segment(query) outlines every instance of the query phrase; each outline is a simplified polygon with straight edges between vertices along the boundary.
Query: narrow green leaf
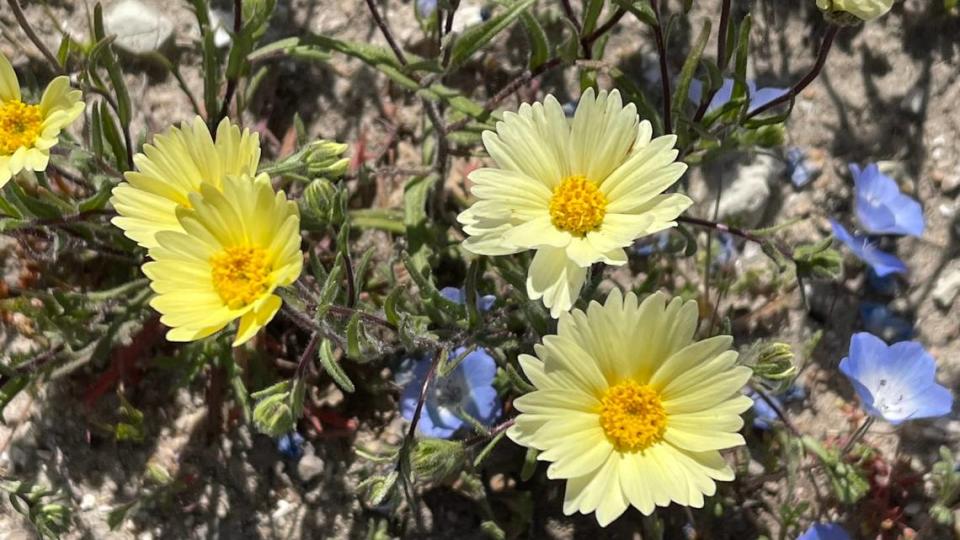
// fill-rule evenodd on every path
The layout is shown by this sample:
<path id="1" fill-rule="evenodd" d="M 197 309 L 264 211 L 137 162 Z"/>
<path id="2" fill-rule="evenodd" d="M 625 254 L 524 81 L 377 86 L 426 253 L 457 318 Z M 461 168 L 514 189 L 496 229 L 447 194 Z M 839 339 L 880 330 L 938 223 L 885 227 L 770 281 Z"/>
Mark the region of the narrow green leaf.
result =
<path id="1" fill-rule="evenodd" d="M 605 3 L 605 0 L 588 0 L 585 4 L 586 7 L 584 11 L 581 34 L 585 36 L 591 34 L 596 28 L 599 17 Z"/>
<path id="2" fill-rule="evenodd" d="M 113 185 L 109 183 L 104 183 L 104 185 L 93 195 L 81 201 L 78 206 L 79 212 L 86 212 L 103 209 L 110 198 Z"/>
<path id="3" fill-rule="evenodd" d="M 409 253 L 417 264 L 418 269 L 426 267 L 432 250 L 432 230 L 429 225 L 426 207 L 430 194 L 438 182 L 439 177 L 434 173 L 427 176 L 417 176 L 408 181 L 404 189 L 404 221 Z"/>
<path id="4" fill-rule="evenodd" d="M 385 315 L 388 321 L 389 322 L 395 325 L 399 325 L 400 321 L 400 317 L 397 308 L 398 301 L 404 289 L 401 287 L 395 287 L 388 295 L 384 301 L 384 305 L 383 306 Z"/>
<path id="5" fill-rule="evenodd" d="M 104 137 L 110 146 L 117 167 L 121 170 L 125 170 L 130 168 L 126 166 L 126 152 L 120 132 L 106 103 L 102 100 L 99 104 L 101 125 Z"/>
<path id="6" fill-rule="evenodd" d="M 520 476 L 522 481 L 529 481 L 533 476 L 537 467 L 537 459 L 539 452 L 536 448 L 528 448 L 526 452 Z"/>
<path id="7" fill-rule="evenodd" d="M 348 393 L 353 393 L 356 388 L 341 366 L 334 357 L 332 346 L 329 340 L 324 340 L 318 350 L 318 358 L 321 365 L 339 387 L 344 391 Z"/>
<path id="8" fill-rule="evenodd" d="M 505 30 L 528 8 L 533 4 L 535 0 L 520 0 L 511 7 L 482 24 L 467 30 L 454 44 L 450 60 L 450 66 L 455 67 L 459 66 L 500 33 Z"/>
<path id="9" fill-rule="evenodd" d="M 203 28 L 202 56 L 204 91 L 204 105 L 208 119 L 215 117 L 218 113 L 219 101 L 218 97 L 220 84 L 220 67 L 218 53 L 214 41 L 214 32 L 207 26 Z"/>
<path id="10" fill-rule="evenodd" d="M 682 117 L 685 106 L 688 100 L 690 85 L 700 61 L 710 36 L 711 30 L 711 20 L 705 19 L 701 32 L 696 40 L 690 53 L 685 61 L 680 73 L 677 86 L 673 97 L 672 110 L 674 118 L 678 119 Z"/>
<path id="11" fill-rule="evenodd" d="M 99 107 L 91 107 L 91 149 L 95 157 L 103 159 L 103 137 L 102 120 L 100 116 L 100 111 Z"/>
<path id="12" fill-rule="evenodd" d="M 521 20 L 527 35 L 531 50 L 528 64 L 528 68 L 531 70 L 538 68 L 548 60 L 550 53 L 550 46 L 548 37 L 543 27 L 534 15 L 527 11 L 524 11 L 521 16 Z"/>
<path id="13" fill-rule="evenodd" d="M 618 5 L 625 9 L 636 17 L 642 22 L 650 26 L 655 26 L 657 22 L 656 14 L 651 5 L 649 0 L 615 0 Z"/>
<path id="14" fill-rule="evenodd" d="M 401 213 L 393 210 L 383 209 L 356 209 L 349 212 L 351 224 L 355 227 L 362 229 L 376 229 L 403 235 L 406 231 L 406 227 L 403 222 L 403 217 Z"/>
<path id="15" fill-rule="evenodd" d="M 746 83 L 748 58 L 750 43 L 749 39 L 752 25 L 752 17 L 748 14 L 740 23 L 735 65 L 734 87 L 731 95 L 731 99 L 747 98 L 747 87 Z"/>
<path id="16" fill-rule="evenodd" d="M 355 360 L 362 360 L 362 356 L 360 340 L 360 316 L 359 312 L 355 312 L 350 318 L 346 327 L 347 345 L 347 356 Z"/>

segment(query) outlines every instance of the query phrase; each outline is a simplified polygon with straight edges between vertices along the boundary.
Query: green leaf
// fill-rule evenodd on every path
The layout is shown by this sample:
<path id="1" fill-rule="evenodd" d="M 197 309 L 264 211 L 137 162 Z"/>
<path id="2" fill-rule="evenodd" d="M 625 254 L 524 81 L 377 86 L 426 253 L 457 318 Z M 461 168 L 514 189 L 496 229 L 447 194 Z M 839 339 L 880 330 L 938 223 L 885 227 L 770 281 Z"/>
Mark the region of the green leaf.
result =
<path id="1" fill-rule="evenodd" d="M 752 19 L 749 14 L 740 22 L 739 35 L 737 42 L 737 49 L 735 67 L 734 87 L 731 96 L 731 100 L 742 99 L 746 102 L 747 92 L 746 78 L 750 44 L 750 33 L 752 25 Z"/>
<path id="2" fill-rule="evenodd" d="M 408 74 L 408 70 L 419 68 L 434 71 L 439 70 L 436 66 L 413 55 L 407 54 L 409 66 L 403 66 L 390 49 L 366 43 L 345 41 L 315 34 L 311 34 L 302 39 L 308 44 L 315 46 L 322 50 L 336 51 L 358 59 L 381 72 L 398 84 L 408 90 L 415 91 L 420 89 L 419 83 Z"/>
<path id="3" fill-rule="evenodd" d="M 387 296 L 384 302 L 384 312 L 388 322 L 395 325 L 399 325 L 400 321 L 400 316 L 397 310 L 397 305 L 400 297 L 404 290 L 402 287 L 395 287 Z"/>
<path id="4" fill-rule="evenodd" d="M 521 480 L 525 482 L 531 479 L 536 471 L 538 462 L 537 458 L 540 452 L 536 449 L 531 447 L 526 450 L 523 464 L 520 475 Z"/>
<path id="5" fill-rule="evenodd" d="M 206 111 L 208 120 L 219 113 L 219 109 L 220 65 L 219 57 L 214 40 L 214 31 L 207 25 L 202 27 L 203 32 L 202 51 L 203 81 L 204 106 Z"/>
<path id="6" fill-rule="evenodd" d="M 360 312 L 355 312 L 350 318 L 346 327 L 347 345 L 347 356 L 355 360 L 362 360 L 362 356 L 360 340 Z"/>
<path id="7" fill-rule="evenodd" d="M 13 195 L 12 203 L 17 204 L 20 208 L 41 219 L 54 219 L 62 217 L 63 214 L 57 206 L 36 198 L 29 196 L 17 182 L 8 182 L 9 190 Z"/>
<path id="8" fill-rule="evenodd" d="M 650 26 L 656 26 L 657 22 L 657 17 L 649 0 L 615 0 L 618 5 L 625 9 L 636 17 L 642 22 Z"/>
<path id="9" fill-rule="evenodd" d="M 338 253 L 333 266 L 328 275 L 323 285 L 319 296 L 316 317 L 320 319 L 324 318 L 328 309 L 334 302 L 340 290 L 340 280 L 345 270 L 345 259 L 342 253 Z"/>
<path id="10" fill-rule="evenodd" d="M 432 251 L 431 247 L 433 234 L 429 224 L 426 208 L 430 194 L 440 178 L 435 174 L 424 176 L 417 176 L 408 181 L 404 189 L 404 222 L 409 252 L 419 269 L 428 266 L 428 259 Z"/>
<path id="11" fill-rule="evenodd" d="M 587 0 L 585 3 L 581 33 L 581 35 L 587 36 L 595 30 L 601 12 L 605 3 L 605 0 Z"/>
<path id="12" fill-rule="evenodd" d="M 352 226 L 362 229 L 377 229 L 403 235 L 406 231 L 406 227 L 403 222 L 403 217 L 401 213 L 395 210 L 389 209 L 369 208 L 371 209 L 357 209 L 349 211 L 350 220 Z"/>
<path id="13" fill-rule="evenodd" d="M 550 52 L 550 46 L 548 36 L 537 18 L 527 11 L 524 11 L 521 16 L 521 20 L 527 35 L 531 50 L 528 64 L 528 68 L 531 70 L 538 68 L 548 60 Z"/>
<path id="14" fill-rule="evenodd" d="M 127 158 L 125 147 L 119 129 L 115 123 L 106 102 L 101 101 L 99 105 L 99 114 L 104 137 L 110 146 L 118 169 L 125 170 L 130 168 L 126 166 Z"/>
<path id="15" fill-rule="evenodd" d="M 81 201 L 78 206 L 79 213 L 103 209 L 110 198 L 112 190 L 114 186 L 109 183 L 105 183 L 95 194 Z"/>
<path id="16" fill-rule="evenodd" d="M 356 388 L 341 366 L 334 357 L 332 345 L 329 340 L 324 340 L 318 349 L 318 358 L 322 367 L 340 388 L 347 393 L 353 393 Z"/>
<path id="17" fill-rule="evenodd" d="M 683 111 L 688 100 L 690 85 L 700 61 L 710 36 L 711 30 L 711 20 L 705 19 L 701 32 L 696 40 L 690 53 L 685 61 L 680 73 L 677 86 L 673 97 L 672 110 L 674 118 L 679 119 L 683 117 Z"/>
<path id="18" fill-rule="evenodd" d="M 482 24 L 469 29 L 456 41 L 453 47 L 450 62 L 452 68 L 458 67 L 500 33 L 505 30 L 528 8 L 533 4 L 536 0 L 520 0 L 508 9 Z"/>

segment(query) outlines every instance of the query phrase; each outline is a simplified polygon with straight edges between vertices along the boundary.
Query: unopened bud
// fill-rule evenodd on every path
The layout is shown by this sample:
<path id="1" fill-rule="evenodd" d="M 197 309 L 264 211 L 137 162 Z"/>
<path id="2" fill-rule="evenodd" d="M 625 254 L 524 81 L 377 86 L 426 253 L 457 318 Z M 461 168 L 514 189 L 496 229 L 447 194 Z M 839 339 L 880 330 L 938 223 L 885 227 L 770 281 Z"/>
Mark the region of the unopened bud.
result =
<path id="1" fill-rule="evenodd" d="M 460 442 L 438 439 L 421 439 L 417 444 L 413 451 L 411 460 L 414 472 L 417 478 L 430 482 L 441 483 L 459 473 L 462 469 L 465 459 L 465 451 L 463 446 Z"/>

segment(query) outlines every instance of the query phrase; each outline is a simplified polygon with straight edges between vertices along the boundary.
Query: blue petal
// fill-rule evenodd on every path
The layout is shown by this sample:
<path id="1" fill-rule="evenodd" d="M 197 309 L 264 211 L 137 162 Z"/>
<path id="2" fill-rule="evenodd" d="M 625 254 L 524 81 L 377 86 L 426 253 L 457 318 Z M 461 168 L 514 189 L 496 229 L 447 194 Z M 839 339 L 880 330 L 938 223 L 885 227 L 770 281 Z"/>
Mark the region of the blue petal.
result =
<path id="1" fill-rule="evenodd" d="M 437 6 L 437 0 L 417 0 L 416 5 L 416 10 L 418 15 L 422 18 L 428 17 L 436 10 Z"/>
<path id="2" fill-rule="evenodd" d="M 481 312 L 485 312 L 490 310 L 493 306 L 496 301 L 496 297 L 492 295 L 484 295 L 478 297 L 477 302 L 478 308 Z"/>
<path id="3" fill-rule="evenodd" d="M 907 273 L 907 266 L 894 255 L 883 252 L 870 243 L 868 238 L 852 235 L 836 220 L 830 219 L 831 226 L 836 237 L 843 243 L 859 258 L 872 268 L 876 273 L 878 277 L 883 277 L 893 273 Z"/>
<path id="4" fill-rule="evenodd" d="M 472 389 L 468 401 L 464 406 L 465 410 L 472 416 L 485 425 L 489 426 L 501 415 L 501 402 L 495 388 L 489 386 Z"/>
<path id="5" fill-rule="evenodd" d="M 769 430 L 773 424 L 779 419 L 774 409 L 762 398 L 756 393 L 751 390 L 746 393 L 753 401 L 753 409 L 754 415 L 753 426 L 758 429 L 763 430 Z M 771 396 L 772 400 L 779 405 L 780 401 L 775 397 Z"/>
<path id="6" fill-rule="evenodd" d="M 458 367 L 467 381 L 467 385 L 471 388 L 482 386 L 490 386 L 496 376 L 497 366 L 496 362 L 485 349 L 476 349 L 467 355 Z M 453 353 L 456 355 L 462 354 L 465 348 L 460 347 Z"/>
<path id="7" fill-rule="evenodd" d="M 729 78 L 724 80 L 722 86 L 717 90 L 707 109 L 707 114 L 719 109 L 725 105 L 732 99 L 732 95 L 734 88 L 734 80 Z"/>
<path id="8" fill-rule="evenodd" d="M 750 106 L 750 111 L 756 110 L 786 94 L 790 90 L 783 88 L 770 87 L 766 88 L 762 88 L 754 92 L 751 87 Z"/>
<path id="9" fill-rule="evenodd" d="M 953 397 L 951 393 L 948 389 L 941 385 L 934 383 L 914 397 L 911 408 L 914 411 L 910 414 L 909 419 L 913 419 L 932 418 L 944 416 L 951 413 L 953 404 Z"/>
<path id="10" fill-rule="evenodd" d="M 896 216 L 896 233 L 901 234 L 919 237 L 923 235 L 925 228 L 925 220 L 922 208 L 918 202 L 909 196 L 901 194 L 895 200 L 890 203 L 891 208 Z"/>
<path id="11" fill-rule="evenodd" d="M 429 437 L 446 439 L 451 437 L 463 424 L 463 421 L 458 418 L 448 411 L 427 402 L 423 409 L 417 426 L 417 430 L 424 435 Z"/>
<path id="12" fill-rule="evenodd" d="M 855 164 L 850 164 L 856 187 L 856 211 L 858 219 L 865 230 L 873 234 L 896 234 L 922 236 L 925 226 L 922 209 L 919 203 L 911 197 L 901 193 L 895 180 L 881 173 L 876 164 L 871 164 L 861 171 Z"/>
<path id="13" fill-rule="evenodd" d="M 445 298 L 450 301 L 459 304 L 464 304 L 465 300 L 465 291 L 461 288 L 449 287 L 445 287 L 440 290 L 440 294 Z"/>
<path id="14" fill-rule="evenodd" d="M 813 525 L 796 540 L 852 540 L 849 535 L 838 523 L 828 523 L 824 524 L 818 523 Z"/>

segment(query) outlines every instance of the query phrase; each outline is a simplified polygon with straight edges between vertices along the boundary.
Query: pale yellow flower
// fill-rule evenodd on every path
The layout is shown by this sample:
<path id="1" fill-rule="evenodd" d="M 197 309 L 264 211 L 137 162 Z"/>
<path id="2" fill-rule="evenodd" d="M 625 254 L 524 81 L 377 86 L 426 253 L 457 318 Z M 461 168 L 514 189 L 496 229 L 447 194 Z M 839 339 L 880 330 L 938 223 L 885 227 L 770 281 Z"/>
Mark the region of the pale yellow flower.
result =
<path id="1" fill-rule="evenodd" d="M 176 208 L 190 206 L 190 194 L 200 192 L 201 185 L 208 184 L 219 190 L 227 176 L 234 175 L 250 178 L 255 177 L 260 157 L 259 135 L 234 125 L 226 118 L 219 124 L 214 141 L 201 117 L 196 117 L 190 122 L 183 122 L 180 127 L 173 127 L 155 137 L 153 145 L 145 144 L 143 152 L 133 156 L 137 170 L 125 173 L 126 181 L 114 188 L 111 201 L 119 216 L 112 220 L 113 224 L 124 230 L 125 235 L 144 247 L 151 248 L 157 245 L 156 234 L 161 231 L 181 231 L 176 215 Z"/>
<path id="2" fill-rule="evenodd" d="M 871 20 L 886 14 L 892 7 L 894 0 L 817 0 L 817 5 L 821 10 L 833 12 L 847 12 L 865 21 Z"/>
<path id="3" fill-rule="evenodd" d="M 58 76 L 48 84 L 38 104 L 24 103 L 21 99 L 21 91 L 17 77 L 8 59 L 0 52 L 0 187 L 4 186 L 13 176 L 24 170 L 43 171 L 48 166 L 50 149 L 57 144 L 60 132 L 81 115 L 84 109 L 81 92 L 70 87 L 68 77 Z"/>
<path id="4" fill-rule="evenodd" d="M 633 103 L 624 106 L 618 91 L 594 93 L 590 88 L 583 94 L 572 121 L 567 119 L 559 102 L 551 95 L 542 103 L 521 105 L 518 113 L 506 112 L 495 132 L 483 132 L 484 147 L 500 168 L 481 168 L 470 173 L 471 192 L 478 200 L 457 217 L 468 237 L 463 244 L 464 249 L 480 255 L 505 255 L 532 249 L 536 251 L 527 276 L 527 294 L 533 300 L 541 299 L 554 318 L 569 310 L 579 295 L 589 267 L 596 262 L 620 266 L 628 261 L 624 249 L 640 237 L 677 225 L 673 220 L 693 203 L 685 195 L 662 193 L 683 175 L 687 165 L 677 162 L 676 137 L 672 135 L 652 139 L 652 127 L 648 121 L 640 121 Z"/>
<path id="5" fill-rule="evenodd" d="M 714 495 L 717 481 L 731 481 L 735 476 L 718 450 L 743 445 L 741 415 L 753 401 L 739 392 L 751 375 L 751 369 L 736 364 L 737 353 L 729 349 L 733 339 L 723 335 L 695 342 L 698 309 L 696 303 L 655 293 L 640 303 L 632 292 L 624 297 L 616 288 L 602 305 L 593 301 L 585 313 L 578 309 L 560 316 L 557 334 L 545 337 L 535 348 L 536 356 L 521 355 L 518 362 L 536 390 L 513 401 L 520 413 L 507 435 L 518 444 L 540 450 L 538 459 L 552 462 L 547 471 L 548 478 L 567 480 L 563 508 L 565 514 L 594 512 L 600 525 L 607 526 L 631 505 L 648 516 L 657 507 L 673 503 L 702 508 L 705 496 Z"/>
<path id="6" fill-rule="evenodd" d="M 198 193 L 189 194 L 189 204 L 176 209 L 176 219 L 181 230 L 162 230 L 155 234 L 156 243 L 148 252 L 153 261 L 143 265 L 143 271 L 151 280 L 151 287 L 157 294 L 149 304 L 162 314 L 161 322 L 172 328 L 166 336 L 170 341 L 193 341 L 213 334 L 234 320 L 240 319 L 234 346 L 244 343 L 271 320 L 281 305 L 281 298 L 273 293 L 276 288 L 292 284 L 301 275 L 302 255 L 300 249 L 299 215 L 297 203 L 287 200 L 282 191 L 275 194 L 265 174 L 255 179 L 244 176 L 226 176 L 222 181 L 222 191 L 210 183 L 201 183 Z"/>

